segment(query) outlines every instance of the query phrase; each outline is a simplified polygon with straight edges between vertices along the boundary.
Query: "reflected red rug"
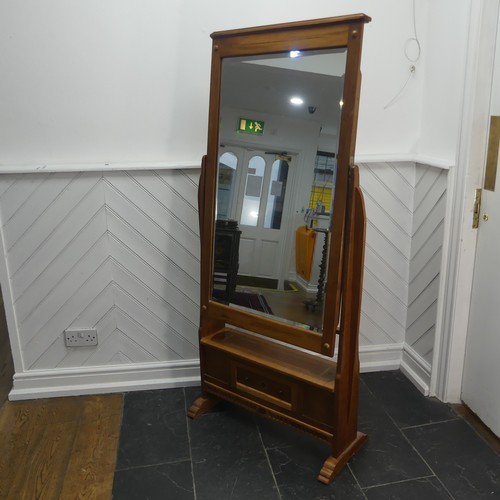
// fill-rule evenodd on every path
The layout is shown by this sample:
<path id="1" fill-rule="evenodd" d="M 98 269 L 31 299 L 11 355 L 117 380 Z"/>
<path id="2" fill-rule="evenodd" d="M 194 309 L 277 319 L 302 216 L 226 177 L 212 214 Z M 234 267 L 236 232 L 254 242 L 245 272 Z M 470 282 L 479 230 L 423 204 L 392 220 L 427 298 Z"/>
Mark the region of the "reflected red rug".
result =
<path id="1" fill-rule="evenodd" d="M 232 302 L 238 305 L 249 308 L 269 314 L 273 314 L 271 309 L 264 296 L 258 293 L 240 292 L 236 291 L 234 295 Z"/>
<path id="2" fill-rule="evenodd" d="M 236 291 L 233 296 L 231 302 L 234 304 L 251 309 L 269 314 L 273 314 L 272 310 L 263 295 L 256 293 Z M 214 290 L 214 299 L 224 303 L 227 303 L 222 297 L 218 290 Z"/>

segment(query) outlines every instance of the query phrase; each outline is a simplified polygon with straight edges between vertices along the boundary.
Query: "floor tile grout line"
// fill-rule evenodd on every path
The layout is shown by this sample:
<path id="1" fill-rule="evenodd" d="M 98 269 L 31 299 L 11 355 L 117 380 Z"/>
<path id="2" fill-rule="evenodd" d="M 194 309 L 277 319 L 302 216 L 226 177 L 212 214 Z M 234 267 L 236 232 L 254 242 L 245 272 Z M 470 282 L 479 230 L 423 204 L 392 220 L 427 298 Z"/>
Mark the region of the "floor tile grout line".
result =
<path id="1" fill-rule="evenodd" d="M 351 467 L 350 463 L 349 462 L 346 464 L 353 477 L 361 492 L 364 498 L 367 499 L 365 492 L 360 483 L 354 472 Z"/>
<path id="2" fill-rule="evenodd" d="M 189 423 L 187 413 L 188 413 L 185 387 L 183 387 L 184 405 L 187 433 L 188 441 L 188 445 L 190 465 L 192 479 L 193 489 L 193 499 L 195 500 L 197 499 L 196 486 L 194 474 L 194 467 L 192 457 L 191 437 L 190 434 Z"/>
<path id="3" fill-rule="evenodd" d="M 428 475 L 412 478 L 404 479 L 402 480 L 385 483 L 378 484 L 365 487 L 363 490 L 365 492 L 368 490 L 380 487 L 388 486 L 396 484 L 400 484 L 407 483 L 413 481 L 417 481 L 422 479 L 435 478 L 437 479 L 437 476 L 434 474 L 430 474 L 432 475 Z"/>
<path id="4" fill-rule="evenodd" d="M 450 496 L 450 498 L 454 500 L 455 498 L 441 480 L 434 470 L 423 457 L 411 442 L 389 412 L 385 410 L 385 406 L 381 403 L 382 410 L 396 427 L 402 436 L 408 443 L 415 452 L 429 469 L 439 482 L 444 489 Z M 364 385 L 373 397 L 378 401 L 377 397 L 372 391 L 369 387 L 367 383 L 363 381 Z"/>
<path id="5" fill-rule="evenodd" d="M 447 493 L 449 494 L 450 498 L 454 500 L 455 498 L 441 480 L 441 479 L 430 465 L 424 458 L 409 439 L 390 414 L 384 409 L 384 411 L 391 421 L 392 421 L 399 431 L 404 439 L 406 440 L 411 447 L 429 469 L 439 482 Z"/>
<path id="6" fill-rule="evenodd" d="M 422 424 L 414 425 L 410 426 L 400 427 L 398 426 L 399 429 L 403 431 L 406 430 L 430 426 L 438 424 L 443 424 L 451 422 L 461 419 L 458 415 L 456 418 L 454 418 L 443 420 L 430 422 Z"/>
<path id="7" fill-rule="evenodd" d="M 263 440 L 259 425 L 258 424 L 254 416 L 253 418 L 254 424 L 255 424 L 264 453 L 274 482 L 279 499 L 282 500 L 282 497 L 281 492 L 274 473 L 266 447 Z"/>
<path id="8" fill-rule="evenodd" d="M 138 469 L 143 469 L 147 468 L 160 466 L 165 465 L 170 465 L 187 462 L 190 461 L 190 457 L 188 457 L 177 460 L 167 461 L 163 462 L 159 462 L 150 464 L 146 464 L 133 466 L 117 469 L 115 469 L 115 473 L 118 472 L 124 472 L 133 470 Z"/>

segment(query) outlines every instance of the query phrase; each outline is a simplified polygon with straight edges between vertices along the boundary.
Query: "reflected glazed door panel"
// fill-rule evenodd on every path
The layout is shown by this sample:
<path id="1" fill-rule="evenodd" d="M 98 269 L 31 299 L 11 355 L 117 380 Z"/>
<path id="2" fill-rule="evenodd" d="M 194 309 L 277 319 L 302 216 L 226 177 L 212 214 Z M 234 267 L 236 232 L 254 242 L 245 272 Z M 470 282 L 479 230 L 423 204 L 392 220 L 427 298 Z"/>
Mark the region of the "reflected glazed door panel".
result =
<path id="1" fill-rule="evenodd" d="M 276 264 L 280 257 L 280 249 L 279 240 L 278 239 L 274 240 L 262 240 L 260 252 L 256 255 L 259 260 L 258 265 L 259 272 L 263 277 L 276 278 L 276 268 L 278 267 Z"/>
<path id="2" fill-rule="evenodd" d="M 255 253 L 256 239 L 254 238 L 240 237 L 239 260 L 239 274 L 244 275 L 251 275 L 254 266 L 253 261 Z"/>
<path id="3" fill-rule="evenodd" d="M 219 171 L 228 164 L 234 165 L 234 172 L 232 176 L 232 199 L 227 200 L 227 186 L 221 182 L 229 176 L 224 172 L 223 176 L 219 173 L 217 218 L 225 218 L 230 212 L 231 218 L 236 220 L 241 231 L 239 254 L 239 274 L 245 276 L 274 279 L 283 282 L 286 277 L 288 266 L 283 260 L 283 247 L 287 238 L 292 234 L 285 215 L 289 207 L 289 201 L 286 195 L 292 171 L 290 157 L 284 159 L 260 150 L 247 150 L 234 146 L 225 146 L 224 151 L 220 158 Z M 231 212 L 225 207 L 232 207 Z"/>

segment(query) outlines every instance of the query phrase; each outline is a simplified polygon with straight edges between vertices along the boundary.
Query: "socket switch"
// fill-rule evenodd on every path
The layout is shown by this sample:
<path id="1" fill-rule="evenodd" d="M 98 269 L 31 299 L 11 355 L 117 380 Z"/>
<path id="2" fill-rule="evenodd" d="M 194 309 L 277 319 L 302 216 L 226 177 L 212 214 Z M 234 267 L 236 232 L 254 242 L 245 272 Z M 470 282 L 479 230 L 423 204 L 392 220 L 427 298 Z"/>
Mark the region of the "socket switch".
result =
<path id="1" fill-rule="evenodd" d="M 75 347 L 90 346 L 94 346 L 98 344 L 97 333 L 97 329 L 76 329 L 72 330 L 64 330 L 65 339 L 65 343 L 67 347 Z"/>

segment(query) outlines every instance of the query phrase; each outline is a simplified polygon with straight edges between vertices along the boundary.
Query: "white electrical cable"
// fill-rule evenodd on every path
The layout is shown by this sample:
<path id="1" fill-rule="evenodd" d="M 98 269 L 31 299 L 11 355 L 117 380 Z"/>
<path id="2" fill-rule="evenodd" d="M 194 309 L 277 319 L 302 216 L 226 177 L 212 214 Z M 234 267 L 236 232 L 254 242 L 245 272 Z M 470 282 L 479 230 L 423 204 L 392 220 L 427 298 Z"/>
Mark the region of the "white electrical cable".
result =
<path id="1" fill-rule="evenodd" d="M 399 97 L 403 92 L 408 84 L 414 73 L 416 68 L 413 64 L 410 68 L 410 73 L 406 81 L 398 93 L 384 106 L 384 110 L 391 106 Z"/>
<path id="2" fill-rule="evenodd" d="M 415 0 L 413 0 L 413 28 L 414 36 L 410 38 L 406 41 L 404 50 L 406 58 L 411 62 L 415 63 L 419 60 L 421 52 L 421 48 L 417 33 L 416 24 L 416 11 Z M 416 55 L 413 59 L 408 53 L 409 47 L 412 42 L 414 42 L 416 47 Z"/>
<path id="3" fill-rule="evenodd" d="M 410 73 L 407 79 L 401 88 L 393 98 L 384 106 L 384 110 L 391 106 L 402 94 L 406 88 L 413 75 L 415 74 L 416 68 L 415 64 L 417 63 L 420 58 L 421 52 L 421 47 L 417 32 L 416 23 L 416 7 L 415 0 L 413 0 L 413 37 L 408 38 L 405 43 L 404 50 L 405 57 L 412 63 L 409 69 Z M 409 53 L 411 44 L 414 43 L 416 48 L 416 55 L 412 57 Z"/>

